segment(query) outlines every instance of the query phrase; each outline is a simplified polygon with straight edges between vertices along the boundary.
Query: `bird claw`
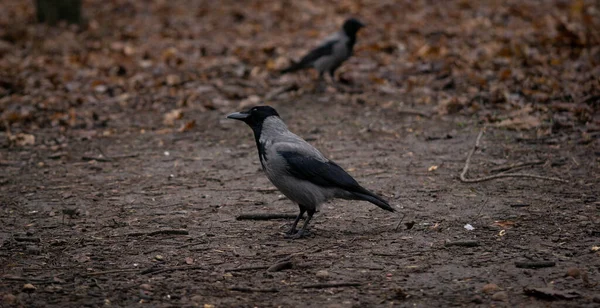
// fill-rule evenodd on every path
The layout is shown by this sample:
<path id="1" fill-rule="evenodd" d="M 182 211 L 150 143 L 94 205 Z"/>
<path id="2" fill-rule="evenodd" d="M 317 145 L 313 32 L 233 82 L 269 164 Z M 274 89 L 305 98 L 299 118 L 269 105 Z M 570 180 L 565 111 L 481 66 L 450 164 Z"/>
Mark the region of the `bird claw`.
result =
<path id="1" fill-rule="evenodd" d="M 288 239 L 298 239 L 302 238 L 307 237 L 311 234 L 308 230 L 300 230 L 294 233 L 289 233 L 291 232 L 286 233 L 285 238 Z"/>

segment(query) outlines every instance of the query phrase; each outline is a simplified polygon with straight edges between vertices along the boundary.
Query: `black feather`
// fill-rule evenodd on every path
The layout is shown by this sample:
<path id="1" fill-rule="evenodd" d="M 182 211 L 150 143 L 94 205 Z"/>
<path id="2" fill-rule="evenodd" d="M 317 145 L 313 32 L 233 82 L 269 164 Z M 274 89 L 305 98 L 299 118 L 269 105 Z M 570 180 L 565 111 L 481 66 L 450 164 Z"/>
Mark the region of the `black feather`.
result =
<path id="1" fill-rule="evenodd" d="M 338 40 L 328 41 L 327 43 L 316 48 L 310 52 L 305 56 L 298 62 L 293 64 L 287 68 L 282 70 L 280 74 L 283 74 L 311 67 L 313 63 L 323 56 L 331 55 L 334 49 L 334 45 L 338 42 Z"/>
<path id="2" fill-rule="evenodd" d="M 299 179 L 305 180 L 317 185 L 324 187 L 339 188 L 345 190 L 353 195 L 354 199 L 368 201 L 378 206 L 383 209 L 393 212 L 395 211 L 385 200 L 359 185 L 357 181 L 342 168 L 333 161 L 323 162 L 312 157 L 305 156 L 295 152 L 285 151 L 283 152 L 277 152 L 287 161 L 287 169 L 290 174 Z"/>

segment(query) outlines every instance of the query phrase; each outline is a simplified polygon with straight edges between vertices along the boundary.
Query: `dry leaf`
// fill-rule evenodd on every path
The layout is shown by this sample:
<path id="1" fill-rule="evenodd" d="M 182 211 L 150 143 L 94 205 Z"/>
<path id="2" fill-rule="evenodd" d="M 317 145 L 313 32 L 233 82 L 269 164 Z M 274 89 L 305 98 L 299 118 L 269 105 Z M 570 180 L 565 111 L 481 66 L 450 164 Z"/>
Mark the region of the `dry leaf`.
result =
<path id="1" fill-rule="evenodd" d="M 500 127 L 515 130 L 527 130 L 541 126 L 542 121 L 538 117 L 531 115 L 525 115 L 517 118 L 507 119 L 495 124 L 496 127 Z"/>
<path id="2" fill-rule="evenodd" d="M 179 132 L 183 132 L 188 131 L 194 128 L 196 123 L 195 120 L 191 120 L 193 121 L 189 121 L 182 125 L 178 130 Z"/>
<path id="3" fill-rule="evenodd" d="M 511 221 L 496 221 L 492 224 L 499 227 L 500 227 L 504 229 L 513 227 L 515 224 L 515 222 Z"/>
<path id="4" fill-rule="evenodd" d="M 31 134 L 19 133 L 18 134 L 12 135 L 11 134 L 7 135 L 8 141 L 8 143 L 12 146 L 23 146 L 34 145 L 35 143 L 35 136 Z"/>
<path id="5" fill-rule="evenodd" d="M 181 109 L 176 109 L 172 110 L 164 115 L 163 125 L 164 124 L 168 126 L 174 126 L 176 120 L 180 119 L 183 117 L 183 113 Z"/>

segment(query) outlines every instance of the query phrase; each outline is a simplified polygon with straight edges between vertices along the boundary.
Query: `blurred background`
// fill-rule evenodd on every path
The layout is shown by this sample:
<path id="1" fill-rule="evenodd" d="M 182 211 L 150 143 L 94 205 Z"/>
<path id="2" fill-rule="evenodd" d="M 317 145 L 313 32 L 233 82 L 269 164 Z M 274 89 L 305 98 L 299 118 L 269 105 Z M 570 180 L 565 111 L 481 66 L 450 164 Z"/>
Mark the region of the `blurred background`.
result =
<path id="1" fill-rule="evenodd" d="M 385 104 L 378 96 L 402 97 L 402 105 L 425 105 L 436 113 L 476 115 L 482 121 L 513 129 L 539 129 L 538 136 L 565 128 L 582 127 L 587 132 L 598 131 L 600 95 L 600 11 L 596 0 L 554 1 L 290 1 L 112 1 L 3 0 L 0 6 L 0 107 L 1 131 L 14 133 L 40 128 L 108 128 L 126 127 L 144 122 L 143 112 L 169 114 L 176 119 L 181 111 L 203 112 L 213 110 L 222 112 L 244 106 L 293 99 L 311 92 L 316 74 L 303 73 L 280 77 L 276 72 L 312 48 L 323 38 L 340 27 L 344 19 L 354 15 L 369 26 L 360 32 L 354 56 L 338 72 L 341 82 L 351 85 L 353 92 L 346 96 L 347 101 Z M 165 118 L 165 124 L 185 129 L 185 123 L 177 123 Z"/>

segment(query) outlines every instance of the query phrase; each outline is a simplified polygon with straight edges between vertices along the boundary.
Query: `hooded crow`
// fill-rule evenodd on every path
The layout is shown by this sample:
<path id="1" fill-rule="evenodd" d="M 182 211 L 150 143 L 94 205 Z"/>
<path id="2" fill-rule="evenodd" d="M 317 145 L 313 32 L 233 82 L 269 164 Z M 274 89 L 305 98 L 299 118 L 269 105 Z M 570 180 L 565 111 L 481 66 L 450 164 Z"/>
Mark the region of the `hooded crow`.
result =
<path id="1" fill-rule="evenodd" d="M 356 19 L 350 18 L 345 21 L 342 28 L 339 32 L 335 33 L 327 38 L 313 50 L 303 57 L 300 61 L 281 71 L 282 74 L 308 68 L 315 68 L 319 73 L 319 77 L 322 78 L 324 73 L 328 72 L 333 80 L 335 70 L 352 55 L 354 45 L 355 45 L 357 32 L 365 25 Z"/>
<path id="2" fill-rule="evenodd" d="M 334 198 L 339 198 L 351 200 L 362 200 L 370 202 L 383 209 L 392 212 L 396 211 L 384 199 L 359 185 L 356 180 L 338 165 L 325 157 L 322 153 L 301 138 L 290 131 L 275 109 L 269 106 L 257 106 L 246 111 L 229 114 L 227 118 L 243 121 L 250 126 L 253 131 L 262 168 L 271 182 L 289 199 L 298 204 L 300 211 L 287 234 L 289 238 L 300 238 L 307 234 L 307 227 L 312 217 L 322 203 Z M 308 215 L 301 230 L 296 230 L 297 224 L 306 211 Z"/>

